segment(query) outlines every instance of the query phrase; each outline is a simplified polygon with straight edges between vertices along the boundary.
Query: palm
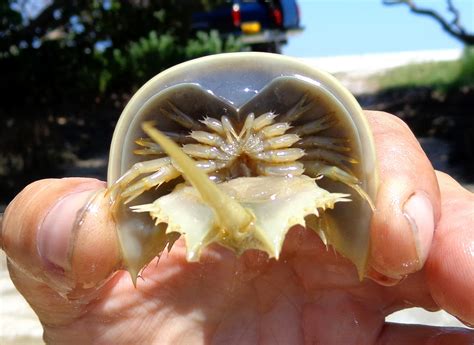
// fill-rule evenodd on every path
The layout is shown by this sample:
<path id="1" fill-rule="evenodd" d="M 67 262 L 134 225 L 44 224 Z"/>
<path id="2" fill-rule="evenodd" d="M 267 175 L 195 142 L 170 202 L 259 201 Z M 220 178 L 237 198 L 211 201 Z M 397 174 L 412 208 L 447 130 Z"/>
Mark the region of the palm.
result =
<path id="1" fill-rule="evenodd" d="M 214 247 L 203 254 L 200 263 L 187 263 L 184 258 L 184 246 L 178 242 L 169 255 L 164 254 L 159 263 L 153 262 L 149 264 L 135 289 L 127 272 L 120 272 L 105 286 L 103 296 L 88 308 L 88 312 L 73 328 L 87 329 L 88 335 L 94 334 L 94 339 L 102 343 L 205 343 L 225 344 L 238 343 L 274 343 L 291 344 L 316 343 L 373 344 L 382 329 L 385 315 L 401 304 L 402 299 L 406 300 L 410 297 L 402 294 L 403 288 L 385 288 L 368 280 L 359 283 L 355 268 L 331 249 L 326 250 L 316 235 L 300 228 L 292 231 L 288 236 L 282 256 L 279 261 L 269 260 L 260 252 L 248 252 L 239 259 L 225 249 Z"/>

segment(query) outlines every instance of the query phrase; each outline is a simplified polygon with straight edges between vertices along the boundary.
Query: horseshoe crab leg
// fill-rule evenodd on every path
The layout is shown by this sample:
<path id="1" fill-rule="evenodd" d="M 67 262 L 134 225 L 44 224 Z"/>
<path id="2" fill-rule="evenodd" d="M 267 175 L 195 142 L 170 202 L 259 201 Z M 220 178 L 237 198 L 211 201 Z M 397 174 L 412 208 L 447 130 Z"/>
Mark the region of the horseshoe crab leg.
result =
<path id="1" fill-rule="evenodd" d="M 127 172 L 110 187 L 108 191 L 115 199 L 125 197 L 130 197 L 134 193 L 129 193 L 134 190 L 138 190 L 139 188 L 136 188 L 135 184 L 130 185 L 130 183 L 143 174 L 151 173 L 155 173 L 160 171 L 171 164 L 171 159 L 167 157 L 162 158 L 158 158 L 153 160 L 135 163 Z M 150 188 L 156 185 L 151 185 L 147 188 L 145 188 L 145 183 L 141 188 L 141 192 L 133 196 L 132 199 L 125 201 L 128 202 L 134 198 Z M 165 178 L 161 183 L 166 180 Z M 152 178 L 155 180 L 157 178 Z"/>
<path id="2" fill-rule="evenodd" d="M 135 139 L 135 143 L 144 148 L 136 149 L 133 152 L 134 154 L 146 156 L 146 155 L 163 156 L 165 155 L 164 150 L 157 144 L 149 140 L 149 139 L 140 138 L 136 140 Z"/>
<path id="3" fill-rule="evenodd" d="M 172 112 L 169 111 L 163 108 L 160 109 L 161 111 L 165 116 L 179 124 L 188 129 L 193 130 L 201 129 L 202 127 L 201 123 L 198 122 L 192 118 L 176 107 L 173 103 L 169 102 L 168 101 L 168 106 L 171 108 Z"/>
<path id="4" fill-rule="evenodd" d="M 304 171 L 304 165 L 300 162 L 295 162 L 284 164 L 274 164 L 262 162 L 256 163 L 256 168 L 259 173 L 264 176 L 290 176 L 288 175 L 297 176 L 302 175 Z"/>
<path id="5" fill-rule="evenodd" d="M 267 112 L 259 116 L 253 121 L 253 125 L 252 127 L 254 131 L 259 131 L 263 128 L 268 126 L 274 123 L 274 120 L 277 115 L 275 113 L 271 112 Z"/>
<path id="6" fill-rule="evenodd" d="M 146 191 L 154 187 L 158 187 L 164 183 L 172 180 L 180 176 L 180 172 L 171 164 L 169 164 L 160 168 L 156 172 L 151 175 L 145 177 L 136 182 L 128 186 L 120 195 L 121 198 L 127 198 L 123 204 L 127 204 Z"/>
<path id="7" fill-rule="evenodd" d="M 350 164 L 356 164 L 359 162 L 355 158 L 339 153 L 330 150 L 322 149 L 318 148 L 318 149 L 307 150 L 302 158 L 303 161 L 324 161 L 336 166 L 350 166 Z"/>
<path id="8" fill-rule="evenodd" d="M 302 139 L 295 143 L 295 147 L 306 148 L 311 148 L 316 147 L 343 153 L 344 152 L 349 152 L 351 148 L 345 145 L 349 143 L 347 139 L 329 137 L 315 136 L 310 136 Z"/>
<path id="9" fill-rule="evenodd" d="M 338 120 L 334 118 L 333 113 L 327 113 L 316 120 L 310 122 L 303 125 L 294 127 L 290 129 L 289 133 L 297 134 L 302 137 L 318 133 L 334 126 L 337 124 Z"/>
<path id="10" fill-rule="evenodd" d="M 311 174 L 325 176 L 335 181 L 341 182 L 345 184 L 351 188 L 359 194 L 369 205 L 373 212 L 375 209 L 375 204 L 367 193 L 362 189 L 360 185 L 360 181 L 353 175 L 335 166 L 326 165 L 319 162 L 308 162 L 305 165 L 305 171 Z"/>
<path id="11" fill-rule="evenodd" d="M 290 110 L 288 110 L 286 114 L 282 115 L 279 119 L 279 121 L 284 122 L 292 122 L 298 120 L 301 116 L 302 115 L 311 108 L 311 104 L 310 100 L 308 103 L 308 94 L 304 94 L 300 99 Z"/>
<path id="12" fill-rule="evenodd" d="M 290 147 L 297 142 L 300 141 L 300 137 L 298 135 L 294 134 L 285 134 L 280 136 L 274 137 L 267 139 L 264 143 L 264 148 L 267 149 L 277 149 L 286 148 Z"/>

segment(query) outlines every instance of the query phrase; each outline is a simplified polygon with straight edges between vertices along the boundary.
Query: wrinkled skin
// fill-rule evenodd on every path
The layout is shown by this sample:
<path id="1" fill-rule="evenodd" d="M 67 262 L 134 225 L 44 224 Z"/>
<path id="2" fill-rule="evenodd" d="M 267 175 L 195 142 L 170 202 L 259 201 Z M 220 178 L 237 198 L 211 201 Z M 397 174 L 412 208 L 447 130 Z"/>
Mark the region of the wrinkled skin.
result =
<path id="1" fill-rule="evenodd" d="M 435 172 L 408 127 L 398 119 L 387 114 L 367 112 L 374 135 L 380 167 L 381 183 L 371 230 L 372 244 L 369 275 L 373 278 L 359 282 L 354 266 L 324 246 L 316 235 L 300 227 L 292 229 L 287 237 L 280 261 L 269 260 L 261 253 L 252 250 L 238 259 L 228 250 L 215 246 L 204 252 L 200 263 L 186 263 L 183 242 L 178 241 L 169 254 L 164 254 L 156 266 L 156 260 L 149 264 L 135 289 L 127 272 L 119 271 L 121 263 L 114 227 L 103 191 L 96 195 L 97 208 L 90 212 L 76 233 L 72 252 L 67 250 L 68 229 L 72 227 L 71 218 L 97 190 L 105 188 L 100 181 L 85 179 L 41 180 L 29 186 L 9 205 L 3 220 L 1 243 L 8 257 L 11 278 L 39 316 L 45 328 L 45 340 L 50 343 L 139 344 L 459 344 L 473 344 L 474 336 L 471 330 L 438 329 L 433 327 L 384 324 L 385 315 L 410 306 L 419 306 L 432 310 L 443 308 L 468 324 L 474 324 L 474 302 L 471 297 L 474 284 L 474 234 L 473 230 L 474 196 L 447 175 Z M 415 194 L 421 195 L 432 204 L 424 226 L 419 226 L 419 241 L 415 242 L 408 222 L 402 211 L 409 197 Z M 53 208 L 60 198 L 77 191 L 84 191 L 68 199 L 68 210 Z M 45 245 L 45 233 L 51 234 Z M 47 247 L 49 255 L 41 256 Z"/>

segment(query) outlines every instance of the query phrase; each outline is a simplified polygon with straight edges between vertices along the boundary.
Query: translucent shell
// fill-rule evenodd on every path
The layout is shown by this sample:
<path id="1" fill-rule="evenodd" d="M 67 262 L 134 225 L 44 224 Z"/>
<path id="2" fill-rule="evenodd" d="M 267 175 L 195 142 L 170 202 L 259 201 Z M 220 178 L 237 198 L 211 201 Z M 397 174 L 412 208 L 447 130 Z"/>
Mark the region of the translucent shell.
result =
<path id="1" fill-rule="evenodd" d="M 183 63 L 159 74 L 143 86 L 133 97 L 122 113 L 115 131 L 110 152 L 108 184 L 125 264 L 135 280 L 142 267 L 168 247 L 181 235 L 185 237 L 188 261 L 199 260 L 200 253 L 209 243 L 218 243 L 240 253 L 248 249 L 264 250 L 271 257 L 278 258 L 286 234 L 293 225 L 300 224 L 317 232 L 323 240 L 355 264 L 362 279 L 365 273 L 369 249 L 369 229 L 378 183 L 373 139 L 366 120 L 354 97 L 331 76 L 288 57 L 263 53 L 235 53 L 211 56 Z"/>

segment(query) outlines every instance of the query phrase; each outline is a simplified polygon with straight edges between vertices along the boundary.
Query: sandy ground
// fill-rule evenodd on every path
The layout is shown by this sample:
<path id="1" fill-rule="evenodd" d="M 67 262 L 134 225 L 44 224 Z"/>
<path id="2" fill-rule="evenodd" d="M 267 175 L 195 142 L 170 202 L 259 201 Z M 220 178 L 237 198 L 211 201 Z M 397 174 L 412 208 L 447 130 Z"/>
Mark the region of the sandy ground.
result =
<path id="1" fill-rule="evenodd" d="M 373 91 L 376 85 L 367 84 L 367 77 L 386 69 L 412 62 L 417 62 L 450 60 L 459 57 L 461 52 L 457 49 L 448 51 L 426 52 L 409 52 L 394 54 L 379 54 L 311 59 L 301 59 L 306 63 L 325 70 L 336 75 L 349 90 L 355 94 Z M 0 345 L 25 345 L 42 344 L 42 327 L 36 316 L 27 303 L 17 291 L 9 277 L 6 267 L 6 260 L 4 254 L 0 251 Z M 388 321 L 403 323 L 415 323 L 440 326 L 465 327 L 457 319 L 442 311 L 433 313 L 425 311 L 419 308 L 413 308 L 408 310 L 395 313 L 388 317 Z M 429 155 L 436 167 L 443 167 L 450 148 L 443 148 L 443 143 L 421 138 L 420 142 L 426 151 L 432 150 L 433 154 Z M 107 157 L 98 157 L 79 164 L 79 175 L 77 169 L 67 174 L 71 176 L 91 176 L 104 169 L 107 163 Z M 470 190 L 474 191 L 474 186 L 466 185 Z"/>
<path id="2" fill-rule="evenodd" d="M 7 269 L 6 258 L 2 250 L 0 252 L 0 344 L 5 345 L 24 345 L 43 344 L 42 337 L 42 327 L 36 316 L 26 301 L 18 292 L 11 281 Z"/>

